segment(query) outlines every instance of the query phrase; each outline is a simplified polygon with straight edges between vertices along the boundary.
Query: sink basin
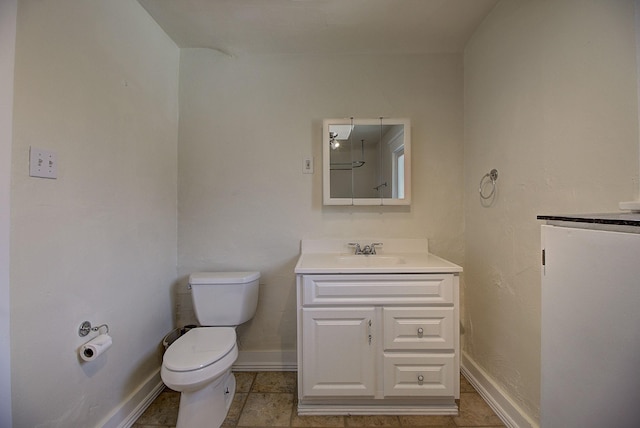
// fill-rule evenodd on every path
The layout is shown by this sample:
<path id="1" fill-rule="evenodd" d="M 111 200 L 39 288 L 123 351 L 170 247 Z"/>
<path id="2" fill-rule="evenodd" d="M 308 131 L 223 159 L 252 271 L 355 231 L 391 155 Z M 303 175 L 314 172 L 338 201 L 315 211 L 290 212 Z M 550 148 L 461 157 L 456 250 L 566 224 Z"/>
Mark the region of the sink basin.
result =
<path id="1" fill-rule="evenodd" d="M 429 273 L 457 273 L 462 271 L 461 267 L 429 253 L 426 239 L 419 238 L 411 239 L 387 239 L 365 238 L 339 239 L 330 238 L 326 239 L 311 239 L 302 241 L 301 253 L 295 268 L 295 274 L 389 274 L 408 273 L 412 274 Z M 383 246 L 379 246 L 380 251 L 375 255 L 355 255 L 349 244 L 353 242 L 358 242 L 369 245 L 373 242 L 384 242 Z"/>
<path id="2" fill-rule="evenodd" d="M 407 262 L 401 257 L 393 256 L 371 255 L 341 255 L 336 258 L 338 264 L 353 267 L 391 267 L 404 264 Z"/>

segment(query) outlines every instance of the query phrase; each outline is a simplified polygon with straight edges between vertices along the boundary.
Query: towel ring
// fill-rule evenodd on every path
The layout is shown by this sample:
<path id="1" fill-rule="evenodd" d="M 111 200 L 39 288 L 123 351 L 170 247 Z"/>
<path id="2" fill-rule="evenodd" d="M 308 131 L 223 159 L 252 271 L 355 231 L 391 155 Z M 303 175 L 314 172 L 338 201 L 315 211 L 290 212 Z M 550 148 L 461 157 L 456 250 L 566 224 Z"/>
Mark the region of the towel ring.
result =
<path id="1" fill-rule="evenodd" d="M 486 200 L 491 198 L 494 194 L 496 189 L 496 183 L 498 176 L 498 172 L 496 169 L 492 169 L 489 173 L 485 174 L 480 181 L 479 188 L 479 193 L 481 198 Z M 489 194 L 485 195 L 483 192 L 485 181 L 488 178 L 490 181 L 492 186 Z"/>

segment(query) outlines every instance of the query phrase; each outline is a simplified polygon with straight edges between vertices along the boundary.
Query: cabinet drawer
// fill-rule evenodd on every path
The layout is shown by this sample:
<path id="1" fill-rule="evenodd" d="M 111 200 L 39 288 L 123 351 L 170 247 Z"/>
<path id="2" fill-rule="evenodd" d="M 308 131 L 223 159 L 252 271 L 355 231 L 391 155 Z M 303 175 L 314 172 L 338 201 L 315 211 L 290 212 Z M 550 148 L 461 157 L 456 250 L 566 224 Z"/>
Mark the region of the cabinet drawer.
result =
<path id="1" fill-rule="evenodd" d="M 396 275 L 303 275 L 302 300 L 303 305 L 371 304 L 407 304 L 418 305 L 425 304 L 438 305 L 453 304 L 453 275 L 447 274 L 404 274 Z"/>
<path id="2" fill-rule="evenodd" d="M 416 396 L 449 397 L 454 397 L 454 385 L 456 377 L 454 370 L 455 359 L 453 354 L 413 354 L 384 354 L 384 396 Z"/>
<path id="3" fill-rule="evenodd" d="M 397 350 L 454 349 L 454 307 L 438 308 L 429 307 L 421 308 L 399 307 L 393 308 L 383 307 L 384 345 L 384 350 Z"/>

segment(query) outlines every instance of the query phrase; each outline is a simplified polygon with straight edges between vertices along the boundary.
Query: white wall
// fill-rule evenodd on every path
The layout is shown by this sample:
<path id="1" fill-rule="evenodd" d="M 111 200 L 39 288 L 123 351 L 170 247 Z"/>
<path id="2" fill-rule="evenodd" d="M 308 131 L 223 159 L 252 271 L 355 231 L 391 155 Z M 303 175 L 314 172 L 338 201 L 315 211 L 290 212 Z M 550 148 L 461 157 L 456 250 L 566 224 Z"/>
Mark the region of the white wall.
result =
<path id="1" fill-rule="evenodd" d="M 238 331 L 242 350 L 295 350 L 295 279 L 293 271 L 299 252 L 299 239 L 312 237 L 365 236 L 392 237 L 428 237 L 434 253 L 461 264 L 463 252 L 462 160 L 463 112 L 461 55 L 397 56 L 266 56 L 230 57 L 203 49 L 183 49 L 181 53 L 180 87 L 179 188 L 179 274 L 183 277 L 193 271 L 234 269 L 257 270 L 262 273 L 260 297 L 256 318 Z M 413 204 L 409 207 L 322 207 L 321 145 L 323 117 L 408 117 L 412 119 L 413 169 Z M 303 157 L 311 154 L 315 157 L 315 175 L 302 174 Z M 183 282 L 178 291 L 181 304 L 188 305 Z"/>
<path id="2" fill-rule="evenodd" d="M 632 200 L 637 191 L 638 169 L 638 131 L 633 1 L 564 0 L 560 1 L 539 1 L 512 0 L 499 3 L 474 35 L 465 50 L 465 266 L 465 353 L 480 367 L 535 421 L 539 416 L 540 365 L 540 224 L 535 215 L 589 212 L 616 212 L 619 201 Z M 490 206 L 482 206 L 478 193 L 479 179 L 493 167 L 499 171 L 497 196 Z"/>
<path id="3" fill-rule="evenodd" d="M 12 426 L 11 407 L 11 378 L 10 355 L 10 275 L 9 257 L 10 225 L 10 184 L 13 105 L 13 85 L 15 58 L 15 47 L 17 8 L 17 0 L 1 0 L 0 5 L 0 101 L 0 166 L 0 427 L 8 427 Z"/>
<path id="4" fill-rule="evenodd" d="M 635 50 L 636 60 L 636 74 L 637 92 L 638 110 L 640 113 L 640 0 L 635 0 L 634 5 L 635 3 L 635 44 L 636 52 Z M 638 180 L 638 189 L 637 196 L 635 200 L 640 201 L 640 180 Z M 639 158 L 639 171 L 640 169 L 640 156 Z M 640 143 L 640 137 L 639 139 L 639 145 Z M 640 127 L 640 120 L 639 125 Z M 640 135 L 640 129 L 639 132 Z"/>
<path id="5" fill-rule="evenodd" d="M 172 328 L 171 287 L 176 278 L 177 216 L 177 94 L 179 51 L 137 2 L 126 0 L 24 0 L 18 6 L 12 163 L 11 227 L 11 335 L 13 427 L 35 427 L 102 426 L 138 388 L 159 371 L 161 337 Z M 114 346 L 94 362 L 82 364 L 77 357 L 77 348 L 88 339 L 78 337 L 78 327 L 84 319 L 97 324 L 108 323 Z M 30 145 L 58 152 L 58 180 L 37 179 L 28 177 L 28 153 Z"/>

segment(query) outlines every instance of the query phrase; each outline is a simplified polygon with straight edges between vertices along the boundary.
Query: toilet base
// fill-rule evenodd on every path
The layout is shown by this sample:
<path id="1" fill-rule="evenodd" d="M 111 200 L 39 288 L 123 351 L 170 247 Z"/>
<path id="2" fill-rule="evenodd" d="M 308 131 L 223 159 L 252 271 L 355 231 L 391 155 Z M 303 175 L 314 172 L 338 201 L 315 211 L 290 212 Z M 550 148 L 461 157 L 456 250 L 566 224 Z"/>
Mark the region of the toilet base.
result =
<path id="1" fill-rule="evenodd" d="M 197 428 L 206 427 L 219 428 L 225 419 L 234 397 L 236 388 L 236 383 L 234 375 L 229 368 L 228 372 L 215 381 L 203 388 L 193 391 L 185 391 L 181 392 L 177 423 L 176 428 Z"/>

